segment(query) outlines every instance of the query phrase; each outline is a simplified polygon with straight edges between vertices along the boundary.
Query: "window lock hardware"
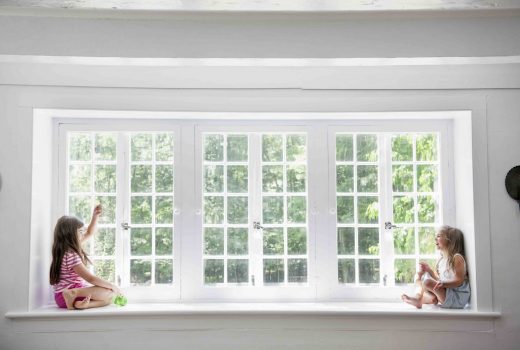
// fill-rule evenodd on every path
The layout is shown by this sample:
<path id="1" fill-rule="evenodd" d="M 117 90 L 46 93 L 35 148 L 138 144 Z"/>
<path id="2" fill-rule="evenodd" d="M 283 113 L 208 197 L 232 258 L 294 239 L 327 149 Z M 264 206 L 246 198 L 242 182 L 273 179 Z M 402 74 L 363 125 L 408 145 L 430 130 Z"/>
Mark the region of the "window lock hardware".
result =
<path id="1" fill-rule="evenodd" d="M 387 284 L 387 277 L 386 273 L 383 277 L 383 285 L 386 286 Z"/>
<path id="2" fill-rule="evenodd" d="M 255 286 L 255 276 L 253 275 L 251 275 L 251 282 L 252 286 Z"/>
<path id="3" fill-rule="evenodd" d="M 121 278 L 119 274 L 117 277 L 117 285 L 120 286 L 121 286 Z"/>
<path id="4" fill-rule="evenodd" d="M 122 222 L 124 223 L 121 223 L 121 227 L 125 230 L 127 230 L 132 227 L 126 222 Z"/>
<path id="5" fill-rule="evenodd" d="M 257 230 L 265 228 L 259 223 L 261 222 L 255 221 L 253 223 L 253 227 L 256 231 Z"/>
<path id="6" fill-rule="evenodd" d="M 398 226 L 391 224 L 393 223 L 388 221 L 386 222 L 385 223 L 385 229 L 388 230 L 395 228 L 399 227 Z"/>

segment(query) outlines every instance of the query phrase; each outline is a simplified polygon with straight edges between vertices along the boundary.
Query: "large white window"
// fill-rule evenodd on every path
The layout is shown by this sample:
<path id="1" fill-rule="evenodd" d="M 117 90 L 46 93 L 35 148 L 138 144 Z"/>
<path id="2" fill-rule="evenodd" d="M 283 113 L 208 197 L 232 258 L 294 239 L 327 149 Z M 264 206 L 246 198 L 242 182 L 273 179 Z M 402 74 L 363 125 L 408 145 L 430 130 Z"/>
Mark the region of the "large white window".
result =
<path id="1" fill-rule="evenodd" d="M 434 229 L 453 216 L 445 206 L 452 183 L 448 149 L 449 121 L 387 120 L 357 121 L 262 121 L 252 120 L 235 121 L 171 120 L 150 124 L 144 122 L 95 124 L 91 121 L 60 124 L 60 199 L 58 208 L 87 222 L 93 205 L 100 202 L 104 208 L 97 236 L 87 248 L 94 264 L 93 272 L 121 286 L 136 300 L 230 300 L 318 300 L 392 298 L 411 282 L 419 260 L 435 260 Z"/>

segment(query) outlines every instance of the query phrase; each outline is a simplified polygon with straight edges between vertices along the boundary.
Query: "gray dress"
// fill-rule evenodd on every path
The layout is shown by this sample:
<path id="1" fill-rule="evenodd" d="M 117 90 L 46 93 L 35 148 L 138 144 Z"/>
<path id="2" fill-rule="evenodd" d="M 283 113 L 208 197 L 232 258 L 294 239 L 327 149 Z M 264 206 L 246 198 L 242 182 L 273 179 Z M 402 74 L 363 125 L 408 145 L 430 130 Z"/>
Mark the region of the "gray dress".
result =
<path id="1" fill-rule="evenodd" d="M 469 281 L 466 278 L 463 283 L 459 286 L 455 288 L 446 288 L 446 297 L 444 302 L 441 306 L 442 308 L 461 309 L 465 307 L 469 303 L 471 294 Z M 453 271 L 447 266 L 447 261 L 445 258 L 441 258 L 438 265 L 438 270 L 441 281 L 446 281 L 453 280 L 455 276 Z M 466 264 L 464 260 L 465 274 L 466 272 Z M 459 255 L 463 258 L 461 254 L 455 254 Z"/>

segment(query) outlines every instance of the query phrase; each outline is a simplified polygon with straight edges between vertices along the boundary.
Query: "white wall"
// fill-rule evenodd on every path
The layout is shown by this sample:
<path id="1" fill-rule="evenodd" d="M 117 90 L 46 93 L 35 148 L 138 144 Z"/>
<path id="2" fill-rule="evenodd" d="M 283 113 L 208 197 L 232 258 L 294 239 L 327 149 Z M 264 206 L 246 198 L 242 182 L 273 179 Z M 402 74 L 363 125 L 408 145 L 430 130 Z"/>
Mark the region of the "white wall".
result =
<path id="1" fill-rule="evenodd" d="M 366 89 L 332 90 L 320 85 L 321 90 L 285 88 L 271 89 L 182 89 L 154 89 L 66 86 L 31 86 L 30 78 L 21 85 L 0 86 L 0 170 L 3 186 L 0 192 L 0 255 L 5 261 L 0 268 L 0 316 L 11 310 L 22 310 L 28 307 L 30 258 L 33 108 L 158 110 L 171 111 L 360 111 L 445 109 L 450 110 L 473 109 L 477 127 L 474 131 L 475 209 L 481 224 L 477 229 L 490 238 L 493 308 L 503 313 L 497 321 L 453 320 L 418 318 L 295 317 L 190 316 L 147 319 L 116 319 L 13 321 L 0 317 L 0 349 L 60 349 L 60 340 L 80 348 L 132 349 L 152 344 L 156 349 L 263 349 L 267 348 L 300 349 L 378 348 L 393 349 L 441 348 L 480 349 L 515 349 L 520 343 L 520 308 L 518 294 L 520 283 L 515 271 L 520 264 L 519 209 L 505 192 L 504 179 L 508 169 L 520 163 L 520 149 L 517 137 L 520 133 L 520 89 L 478 88 L 431 90 Z M 352 57 L 485 56 L 520 55 L 520 45 L 514 34 L 520 32 L 520 17 L 454 18 L 427 18 L 424 25 L 417 19 L 401 22 L 376 18 L 328 22 L 326 17 L 319 18 L 311 24 L 280 19 L 273 25 L 256 20 L 211 20 L 210 16 L 203 21 L 170 19 L 158 23 L 141 20 L 76 19 L 0 16 L 0 55 L 21 54 L 101 56 L 179 57 Z M 403 84 L 424 78 L 422 68 L 406 78 Z M 445 84 L 459 87 L 463 78 L 453 74 Z M 324 79 L 334 86 L 334 75 Z M 517 66 L 510 68 L 512 74 L 518 74 Z M 111 82 L 99 77 L 104 86 Z"/>

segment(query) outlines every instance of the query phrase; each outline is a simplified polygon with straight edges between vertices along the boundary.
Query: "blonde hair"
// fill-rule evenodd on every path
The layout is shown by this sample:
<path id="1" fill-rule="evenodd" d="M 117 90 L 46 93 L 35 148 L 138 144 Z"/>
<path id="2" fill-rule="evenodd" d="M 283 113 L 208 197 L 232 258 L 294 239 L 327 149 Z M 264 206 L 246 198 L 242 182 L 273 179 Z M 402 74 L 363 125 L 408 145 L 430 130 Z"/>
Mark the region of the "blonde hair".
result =
<path id="1" fill-rule="evenodd" d="M 446 252 L 445 250 L 447 256 L 442 256 L 447 259 L 447 264 L 450 269 L 453 270 L 455 269 L 455 265 L 454 256 L 459 253 L 465 260 L 464 236 L 462 231 L 459 229 L 447 225 L 441 227 L 438 232 L 445 236 L 447 243 Z"/>

